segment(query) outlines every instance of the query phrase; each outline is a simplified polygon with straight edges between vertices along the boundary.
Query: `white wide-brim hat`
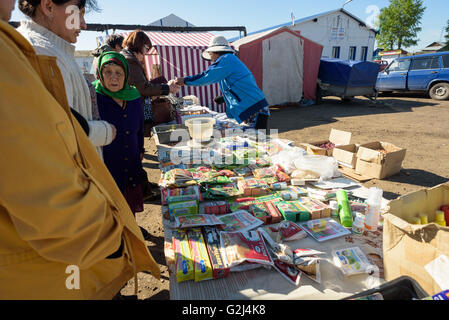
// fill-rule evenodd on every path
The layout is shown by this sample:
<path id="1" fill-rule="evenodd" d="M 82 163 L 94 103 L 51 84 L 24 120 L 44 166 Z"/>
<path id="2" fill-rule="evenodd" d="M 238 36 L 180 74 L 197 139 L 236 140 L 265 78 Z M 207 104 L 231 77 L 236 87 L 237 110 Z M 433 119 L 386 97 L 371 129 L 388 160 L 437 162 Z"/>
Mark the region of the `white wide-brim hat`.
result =
<path id="1" fill-rule="evenodd" d="M 211 58 L 209 52 L 230 52 L 234 53 L 235 51 L 229 44 L 225 37 L 221 36 L 214 36 L 216 37 L 212 38 L 207 49 L 203 51 L 202 55 L 203 59 L 207 60 L 211 60 Z"/>

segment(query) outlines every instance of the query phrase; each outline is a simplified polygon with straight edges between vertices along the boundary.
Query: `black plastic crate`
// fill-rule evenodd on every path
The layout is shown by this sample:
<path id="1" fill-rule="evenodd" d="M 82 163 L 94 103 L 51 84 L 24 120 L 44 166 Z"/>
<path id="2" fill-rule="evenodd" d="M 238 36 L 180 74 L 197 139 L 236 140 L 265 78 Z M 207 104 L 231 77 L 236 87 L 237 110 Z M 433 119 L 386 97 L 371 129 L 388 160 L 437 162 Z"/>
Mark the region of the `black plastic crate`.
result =
<path id="1" fill-rule="evenodd" d="M 377 289 L 371 289 L 354 295 L 346 298 L 343 300 L 348 300 L 352 299 L 359 298 L 378 293 L 382 294 L 384 300 L 406 300 L 421 299 L 425 298 L 429 296 L 415 280 L 407 276 L 403 276 L 383 284 Z"/>
<path id="2" fill-rule="evenodd" d="M 190 140 L 189 132 L 187 126 L 178 124 L 172 125 L 161 125 L 153 127 L 153 134 L 157 137 L 156 144 L 165 144 L 186 141 Z"/>

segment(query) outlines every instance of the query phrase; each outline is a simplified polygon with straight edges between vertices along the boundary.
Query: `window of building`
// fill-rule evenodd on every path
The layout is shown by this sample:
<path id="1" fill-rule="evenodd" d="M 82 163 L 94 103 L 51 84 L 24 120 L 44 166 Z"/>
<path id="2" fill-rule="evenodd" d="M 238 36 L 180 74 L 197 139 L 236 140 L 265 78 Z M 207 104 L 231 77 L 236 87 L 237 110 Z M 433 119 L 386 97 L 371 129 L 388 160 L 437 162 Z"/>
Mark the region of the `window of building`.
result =
<path id="1" fill-rule="evenodd" d="M 357 47 L 354 46 L 350 46 L 349 48 L 349 52 L 348 59 L 351 60 L 356 60 L 356 51 Z"/>
<path id="2" fill-rule="evenodd" d="M 361 52 L 361 61 L 366 61 L 367 59 L 368 52 L 368 48 L 367 46 L 363 46 Z"/>
<path id="3" fill-rule="evenodd" d="M 333 47 L 332 52 L 332 57 L 335 58 L 340 58 L 340 48 L 339 46 L 337 47 Z"/>

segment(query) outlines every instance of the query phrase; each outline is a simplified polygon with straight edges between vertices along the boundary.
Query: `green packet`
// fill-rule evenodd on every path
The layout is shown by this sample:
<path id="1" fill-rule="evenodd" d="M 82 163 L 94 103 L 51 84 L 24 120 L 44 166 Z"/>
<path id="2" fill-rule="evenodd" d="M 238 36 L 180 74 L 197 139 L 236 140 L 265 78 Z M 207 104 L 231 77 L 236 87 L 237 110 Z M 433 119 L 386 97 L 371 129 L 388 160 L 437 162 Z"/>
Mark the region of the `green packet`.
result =
<path id="1" fill-rule="evenodd" d="M 216 177 L 211 177 L 204 180 L 201 180 L 200 183 L 205 184 L 229 184 L 233 182 L 226 176 L 214 176 Z"/>
<path id="2" fill-rule="evenodd" d="M 268 194 L 270 195 L 266 195 L 255 197 L 254 196 L 254 200 L 250 200 L 242 202 L 237 202 L 238 199 L 233 200 L 229 201 L 229 207 L 232 212 L 236 211 L 241 210 L 242 207 L 247 207 L 253 204 L 271 201 L 272 202 L 284 201 L 281 197 L 276 194 Z"/>
<path id="3" fill-rule="evenodd" d="M 205 191 L 204 196 L 205 199 L 225 199 L 230 198 L 241 195 L 242 193 L 236 186 L 233 182 L 228 184 L 206 185 L 204 187 Z"/>
<path id="4" fill-rule="evenodd" d="M 281 213 L 285 220 L 288 220 L 294 222 L 302 222 L 310 220 L 310 213 L 303 207 L 301 205 L 298 201 L 280 201 L 275 203 L 276 206 Z"/>

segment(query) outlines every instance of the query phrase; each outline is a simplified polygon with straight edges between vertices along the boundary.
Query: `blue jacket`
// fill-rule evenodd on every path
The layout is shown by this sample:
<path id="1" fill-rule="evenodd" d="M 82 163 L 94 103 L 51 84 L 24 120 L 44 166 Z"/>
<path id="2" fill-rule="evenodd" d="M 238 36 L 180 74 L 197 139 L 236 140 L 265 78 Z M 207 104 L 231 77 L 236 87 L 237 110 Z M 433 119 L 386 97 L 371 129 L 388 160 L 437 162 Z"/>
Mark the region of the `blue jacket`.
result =
<path id="1" fill-rule="evenodd" d="M 246 66 L 241 62 L 239 58 L 230 53 L 221 56 L 206 70 L 200 74 L 189 76 L 184 78 L 184 84 L 194 86 L 201 86 L 213 84 L 218 82 L 227 107 L 226 112 L 229 118 L 233 118 L 240 123 L 246 120 L 251 116 L 268 105 L 268 103 L 263 93 L 258 87 L 256 82 L 252 74 Z"/>

